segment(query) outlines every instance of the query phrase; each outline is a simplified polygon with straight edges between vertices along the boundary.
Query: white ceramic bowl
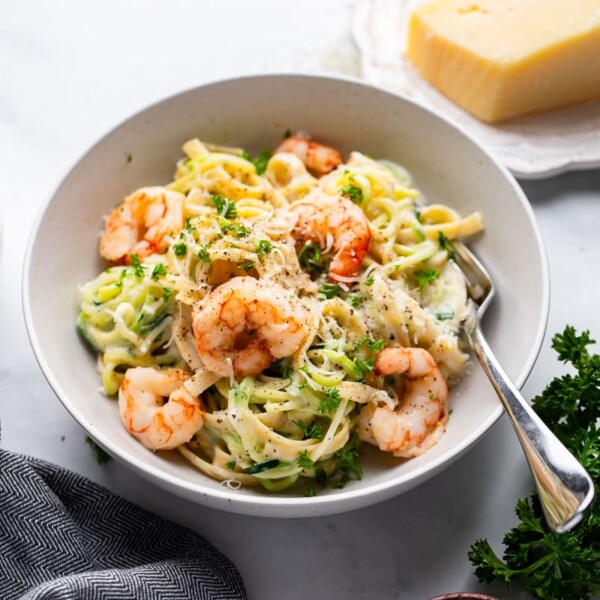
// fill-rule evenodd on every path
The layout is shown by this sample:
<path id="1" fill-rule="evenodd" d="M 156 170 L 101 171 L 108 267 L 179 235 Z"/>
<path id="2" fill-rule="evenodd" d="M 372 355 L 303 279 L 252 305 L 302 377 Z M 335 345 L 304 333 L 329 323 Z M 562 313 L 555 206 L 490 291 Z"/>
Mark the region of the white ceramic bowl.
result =
<path id="1" fill-rule="evenodd" d="M 464 214 L 477 210 L 483 212 L 488 228 L 470 244 L 490 269 L 499 293 L 485 321 L 485 334 L 507 373 L 519 387 L 523 384 L 538 354 L 547 320 L 549 297 L 548 273 L 542 241 L 527 199 L 508 172 L 470 138 L 446 121 L 408 100 L 350 80 L 294 75 L 269 75 L 229 80 L 198 87 L 149 107 L 110 132 L 80 159 L 53 194 L 34 227 L 24 267 L 24 310 L 30 339 L 42 370 L 65 407 L 103 448 L 144 477 L 180 496 L 220 509 L 263 516 L 292 517 L 329 514 L 366 506 L 406 491 L 440 471 L 480 439 L 503 412 L 493 390 L 477 364 L 451 395 L 452 412 L 447 431 L 439 444 L 424 455 L 402 463 L 371 448 L 365 449 L 363 481 L 352 481 L 342 490 L 326 490 L 311 498 L 288 492 L 275 495 L 251 489 L 231 490 L 197 471 L 176 453 L 149 453 L 122 427 L 115 402 L 100 395 L 96 359 L 76 334 L 75 321 L 78 311 L 78 286 L 96 276 L 103 266 L 96 250 L 103 217 L 134 188 L 169 182 L 183 142 L 194 136 L 211 142 L 241 146 L 254 151 L 275 145 L 286 129 L 306 131 L 347 153 L 355 148 L 372 156 L 394 160 L 407 168 L 430 201 L 442 201 Z"/>

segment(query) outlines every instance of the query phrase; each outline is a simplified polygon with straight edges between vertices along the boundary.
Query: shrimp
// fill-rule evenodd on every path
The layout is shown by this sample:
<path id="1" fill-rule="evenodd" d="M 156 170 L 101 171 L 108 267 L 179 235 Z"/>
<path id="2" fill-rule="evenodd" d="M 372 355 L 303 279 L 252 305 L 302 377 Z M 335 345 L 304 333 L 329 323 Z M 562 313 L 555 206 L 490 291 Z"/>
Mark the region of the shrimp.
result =
<path id="1" fill-rule="evenodd" d="M 358 275 L 364 258 L 368 252 L 371 238 L 371 232 L 367 218 L 362 209 L 344 196 L 329 196 L 313 194 L 291 205 L 290 210 L 297 214 L 297 221 L 292 233 L 296 240 L 297 246 L 301 248 L 308 241 L 316 242 L 323 248 L 331 246 L 336 253 L 330 263 L 329 278 L 335 282 L 348 282 Z"/>
<path id="2" fill-rule="evenodd" d="M 140 259 L 163 251 L 169 246 L 165 238 L 171 233 L 177 233 L 183 229 L 184 223 L 183 208 L 184 196 L 178 192 L 171 191 L 161 187 L 146 187 L 138 190 L 130 195 L 108 216 L 100 242 L 100 254 L 109 261 L 130 263 L 130 255 L 136 254 Z"/>
<path id="3" fill-rule="evenodd" d="M 172 449 L 190 440 L 203 426 L 203 410 L 201 402 L 197 397 L 188 392 L 182 385 L 191 375 L 179 369 L 156 370 L 152 368 L 136 367 L 127 370 L 119 390 L 119 405 L 121 417 L 128 431 L 133 435 L 147 448 L 154 450 L 165 450 Z M 168 399 L 163 405 L 163 397 Z"/>
<path id="4" fill-rule="evenodd" d="M 275 360 L 289 356 L 299 348 L 307 333 L 307 317 L 305 309 L 290 291 L 275 283 L 246 276 L 233 278 L 213 291 L 202 309 L 193 309 L 193 328 L 197 351 L 206 368 L 222 376 L 230 375 L 230 366 L 236 376 L 258 375 Z"/>
<path id="5" fill-rule="evenodd" d="M 383 451 L 389 452 L 399 457 L 411 457 L 420 455 L 437 443 L 445 431 L 448 415 L 448 388 L 443 375 L 430 353 L 422 348 L 385 348 L 378 355 L 375 361 L 375 374 L 380 375 L 402 374 L 406 379 L 405 390 L 399 405 L 394 409 L 372 403 L 367 404 L 362 407 L 359 420 L 359 433 L 360 439 L 377 446 Z"/>
<path id="6" fill-rule="evenodd" d="M 333 148 L 314 141 L 300 135 L 296 135 L 287 139 L 277 148 L 275 153 L 280 153 L 287 152 L 292 153 L 299 157 L 309 171 L 317 177 L 320 177 L 329 173 L 339 166 L 343 161 L 343 157 L 339 151 Z"/>

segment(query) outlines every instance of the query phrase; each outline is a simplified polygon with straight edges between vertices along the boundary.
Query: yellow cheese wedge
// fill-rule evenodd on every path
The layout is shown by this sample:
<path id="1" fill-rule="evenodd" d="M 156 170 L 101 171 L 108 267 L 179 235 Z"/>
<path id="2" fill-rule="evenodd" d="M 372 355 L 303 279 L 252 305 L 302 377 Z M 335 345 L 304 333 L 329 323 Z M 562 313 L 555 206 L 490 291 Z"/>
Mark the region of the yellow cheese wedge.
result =
<path id="1" fill-rule="evenodd" d="M 512 117 L 600 98 L 600 0 L 434 0 L 416 8 L 409 21 L 407 56 L 424 78 L 454 102 L 483 121 L 496 122 Z"/>

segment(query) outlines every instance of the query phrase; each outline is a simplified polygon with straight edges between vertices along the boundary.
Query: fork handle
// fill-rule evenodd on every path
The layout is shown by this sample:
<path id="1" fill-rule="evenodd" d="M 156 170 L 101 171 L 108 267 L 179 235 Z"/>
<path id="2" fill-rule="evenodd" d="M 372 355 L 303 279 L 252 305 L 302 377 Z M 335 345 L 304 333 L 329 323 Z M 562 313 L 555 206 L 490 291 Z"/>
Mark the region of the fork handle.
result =
<path id="1" fill-rule="evenodd" d="M 589 474 L 545 424 L 524 399 L 500 366 L 479 328 L 475 327 L 470 333 L 470 341 L 478 359 L 496 391 L 516 432 L 530 467 L 536 485 L 546 521 L 552 530 L 561 533 L 569 530 L 582 520 L 594 500 L 594 486 Z"/>

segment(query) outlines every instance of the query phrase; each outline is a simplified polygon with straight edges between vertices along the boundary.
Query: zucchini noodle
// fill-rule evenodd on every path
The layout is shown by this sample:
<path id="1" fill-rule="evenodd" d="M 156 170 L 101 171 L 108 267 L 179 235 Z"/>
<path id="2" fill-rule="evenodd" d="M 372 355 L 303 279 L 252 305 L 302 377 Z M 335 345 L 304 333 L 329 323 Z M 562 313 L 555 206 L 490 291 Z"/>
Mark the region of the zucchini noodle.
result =
<path id="1" fill-rule="evenodd" d="M 317 179 L 298 155 L 288 152 L 264 153 L 254 160 L 241 148 L 214 146 L 193 138 L 182 147 L 186 156 L 177 163 L 173 181 L 160 188 L 143 188 L 131 196 L 108 218 L 103 244 L 117 244 L 132 233 L 145 236 L 121 260 L 81 287 L 81 309 L 76 323 L 82 336 L 98 355 L 103 386 L 108 396 L 117 395 L 129 368 L 142 367 L 165 371 L 183 369 L 185 393 L 201 402 L 202 424 L 177 449 L 195 468 L 229 486 L 258 486 L 275 493 L 294 485 L 309 496 L 326 483 L 340 488 L 352 477 L 361 477 L 357 425 L 362 407 L 371 403 L 395 409 L 403 394 L 402 382 L 378 375 L 373 365 L 379 351 L 387 347 L 418 347 L 428 351 L 451 386 L 466 372 L 468 357 L 460 341 L 461 327 L 474 310 L 467 298 L 464 276 L 453 266 L 450 240 L 478 233 L 484 226 L 479 212 L 463 217 L 443 204 L 425 205 L 405 169 L 387 160 L 377 161 L 353 151 L 346 162 Z M 298 305 L 302 336 L 289 356 L 273 354 L 271 364 L 256 374 L 242 374 L 236 354 L 259 335 L 258 329 L 247 330 L 216 360 L 226 365 L 226 375 L 201 358 L 197 320 L 220 298 L 217 292 L 225 283 L 245 281 L 252 277 L 266 287 L 281 290 Z M 325 197 L 353 203 L 361 209 L 370 231 L 358 268 L 328 276 L 328 268 L 341 251 L 339 229 L 314 229 L 306 239 L 299 235 L 295 203 L 317 202 Z M 164 225 L 157 203 L 163 189 L 173 203 L 181 202 L 180 226 Z M 273 316 L 268 323 L 272 336 L 289 325 Z M 216 330 L 203 333 L 210 338 L 218 335 Z M 132 226 L 126 219 L 139 219 Z"/>

